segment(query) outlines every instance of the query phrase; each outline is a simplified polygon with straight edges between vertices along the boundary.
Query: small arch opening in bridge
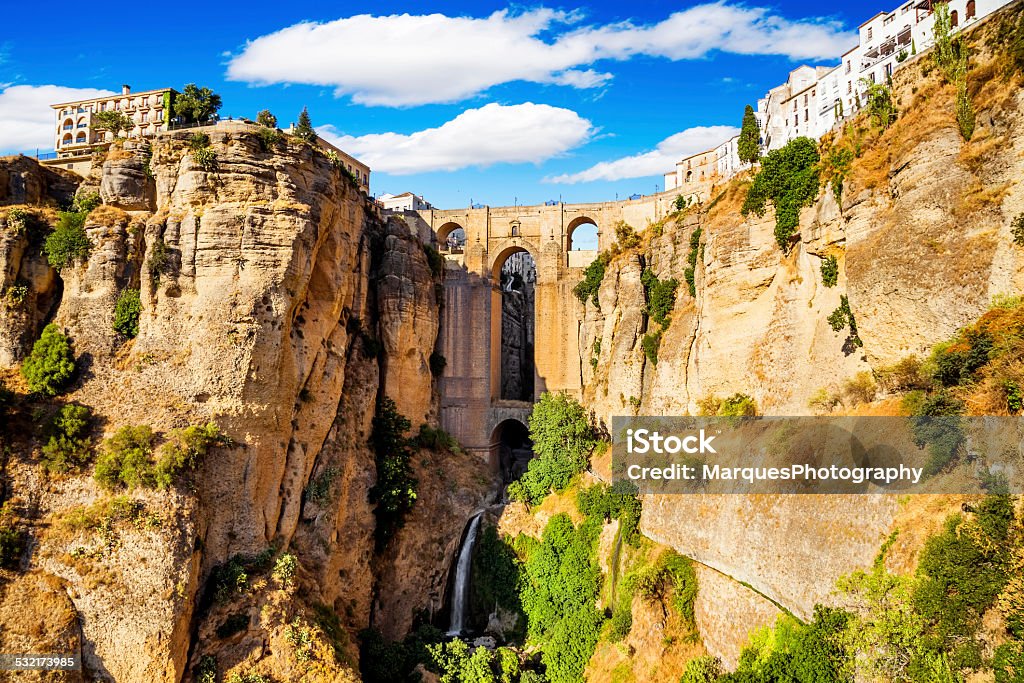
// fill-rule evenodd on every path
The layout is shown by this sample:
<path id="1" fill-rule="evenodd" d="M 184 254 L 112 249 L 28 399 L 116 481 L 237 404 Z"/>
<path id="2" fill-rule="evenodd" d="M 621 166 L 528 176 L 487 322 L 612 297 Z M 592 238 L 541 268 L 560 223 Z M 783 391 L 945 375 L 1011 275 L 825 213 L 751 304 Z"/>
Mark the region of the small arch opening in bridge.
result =
<path id="1" fill-rule="evenodd" d="M 497 355 L 500 363 L 500 399 L 516 401 L 534 401 L 534 369 L 536 264 L 532 255 L 524 249 L 512 246 L 504 252 L 495 263 L 495 279 L 500 289 L 500 351 Z"/>
<path id="2" fill-rule="evenodd" d="M 533 456 L 533 443 L 529 436 L 528 428 L 520 420 L 513 418 L 503 420 L 497 425 L 492 432 L 490 440 L 492 464 L 500 474 L 503 486 L 519 479 L 525 472 L 529 462 Z"/>
<path id="3" fill-rule="evenodd" d="M 462 226 L 454 222 L 450 222 L 443 225 L 437 231 L 437 238 L 439 250 L 443 252 L 455 254 L 463 253 L 466 242 L 466 233 Z"/>
<path id="4" fill-rule="evenodd" d="M 590 217 L 582 216 L 574 219 L 569 223 L 566 229 L 567 237 L 567 251 L 596 251 L 598 248 L 598 228 L 596 222 Z"/>

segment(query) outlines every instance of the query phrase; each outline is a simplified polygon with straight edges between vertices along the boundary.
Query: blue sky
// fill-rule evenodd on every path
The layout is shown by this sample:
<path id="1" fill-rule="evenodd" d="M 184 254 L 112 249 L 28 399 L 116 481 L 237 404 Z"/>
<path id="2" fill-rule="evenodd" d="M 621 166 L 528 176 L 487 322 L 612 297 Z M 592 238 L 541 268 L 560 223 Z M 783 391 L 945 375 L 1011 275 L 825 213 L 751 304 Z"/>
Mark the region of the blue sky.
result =
<path id="1" fill-rule="evenodd" d="M 117 90 L 123 82 L 138 90 L 196 82 L 213 88 L 223 96 L 222 116 L 252 116 L 268 107 L 285 126 L 306 105 L 323 135 L 371 164 L 373 193 L 415 191 L 440 207 L 461 207 L 473 202 L 500 205 L 548 200 L 597 201 L 660 189 L 660 172 L 670 170 L 671 160 L 718 143 L 740 122 L 744 104 L 752 104 L 799 63 L 828 64 L 855 42 L 854 27 L 883 7 L 862 1 L 840 4 L 729 2 L 679 4 L 655 0 L 642 3 L 509 4 L 494 2 L 443 2 L 427 6 L 409 2 L 208 3 L 176 12 L 173 5 L 146 4 L 85 14 L 79 27 L 72 12 L 58 21 L 47 4 L 9 3 L 0 30 L 0 153 L 50 148 L 50 100 L 93 90 Z M 59 40 L 43 40 L 33 26 L 59 29 Z"/>

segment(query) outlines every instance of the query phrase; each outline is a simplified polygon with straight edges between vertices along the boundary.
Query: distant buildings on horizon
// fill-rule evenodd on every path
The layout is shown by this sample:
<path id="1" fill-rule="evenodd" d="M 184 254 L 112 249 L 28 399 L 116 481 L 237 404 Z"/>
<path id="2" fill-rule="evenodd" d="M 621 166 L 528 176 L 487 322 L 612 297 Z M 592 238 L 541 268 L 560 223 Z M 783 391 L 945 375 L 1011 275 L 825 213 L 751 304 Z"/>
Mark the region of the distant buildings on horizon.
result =
<path id="1" fill-rule="evenodd" d="M 892 75 L 907 59 L 933 46 L 934 0 L 909 0 L 890 12 L 880 12 L 859 26 L 859 43 L 843 55 L 839 64 L 833 67 L 800 66 L 790 72 L 786 82 L 772 89 L 758 101 L 755 114 L 761 133 L 761 146 L 764 153 L 781 148 L 794 138 L 804 136 L 817 139 L 854 114 L 865 104 L 868 84 L 888 82 Z M 750 166 L 740 162 L 737 149 L 738 135 L 712 149 L 683 158 L 664 177 L 665 191 L 683 188 L 689 183 L 727 178 Z M 955 30 L 967 28 L 1012 0 L 949 0 L 951 26 Z"/>

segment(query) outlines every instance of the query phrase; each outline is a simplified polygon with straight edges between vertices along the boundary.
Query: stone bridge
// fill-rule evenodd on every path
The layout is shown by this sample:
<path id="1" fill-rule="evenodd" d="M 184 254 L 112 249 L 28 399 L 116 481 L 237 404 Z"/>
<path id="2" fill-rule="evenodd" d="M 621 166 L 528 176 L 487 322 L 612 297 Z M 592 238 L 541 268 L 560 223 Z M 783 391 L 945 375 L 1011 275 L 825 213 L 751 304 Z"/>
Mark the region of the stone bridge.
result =
<path id="1" fill-rule="evenodd" d="M 534 402 L 543 391 L 565 391 L 577 397 L 581 396 L 583 372 L 579 338 L 584 308 L 571 290 L 582 280 L 584 268 L 615 241 L 614 225 L 623 220 L 639 231 L 673 212 L 678 190 L 631 200 L 586 204 L 498 207 L 404 212 L 404 218 L 425 242 L 433 242 L 445 257 L 444 302 L 437 350 L 447 359 L 441 382 L 441 425 L 469 450 L 489 459 L 497 468 L 497 450 L 504 426 L 513 421 L 525 423 Z M 511 256 L 527 251 L 535 262 L 532 392 L 516 401 L 502 397 L 502 304 L 501 270 Z M 573 249 L 573 235 L 584 225 L 596 226 L 597 250 Z M 448 237 L 461 228 L 466 238 L 462 248 L 449 248 Z M 689 196 L 702 201 L 708 188 L 697 188 Z"/>

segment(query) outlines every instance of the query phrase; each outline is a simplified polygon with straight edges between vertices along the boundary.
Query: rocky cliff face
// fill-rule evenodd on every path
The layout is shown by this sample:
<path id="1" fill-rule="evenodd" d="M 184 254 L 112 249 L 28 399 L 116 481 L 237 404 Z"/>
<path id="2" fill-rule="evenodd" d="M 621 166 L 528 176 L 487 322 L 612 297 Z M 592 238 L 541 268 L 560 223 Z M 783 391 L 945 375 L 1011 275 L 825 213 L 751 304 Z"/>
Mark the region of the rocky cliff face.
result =
<path id="1" fill-rule="evenodd" d="M 233 443 L 210 453 L 191 490 L 128 492 L 156 516 L 150 525 L 121 529 L 117 545 L 85 556 L 75 548 L 96 545 L 93 532 L 37 533 L 30 563 L 63 582 L 82 624 L 82 644 L 88 670 L 116 680 L 180 680 L 208 654 L 217 657 L 221 672 L 239 664 L 289 679 L 273 651 L 287 619 L 314 618 L 317 604 L 340 616 L 342 635 L 376 623 L 398 633 L 417 610 L 436 608 L 453 541 L 490 484 L 469 466 L 447 485 L 436 484 L 463 454 L 423 451 L 416 463 L 423 489 L 413 518 L 383 557 L 373 551 L 374 516 L 366 493 L 376 480 L 374 456 L 367 444 L 378 396 L 391 396 L 415 427 L 436 415 L 436 398 L 428 362 L 437 334 L 438 307 L 433 277 L 422 245 L 400 221 L 384 222 L 364 195 L 318 151 L 292 140 L 266 144 L 250 131 L 210 132 L 215 164 L 197 165 L 185 133 L 159 137 L 152 145 L 115 147 L 81 192 L 97 191 L 105 203 L 90 213 L 84 225 L 92 247 L 87 260 L 56 273 L 46 264 L 38 244 L 0 228 L 4 284 L 25 281 L 30 292 L 23 314 L 2 320 L 3 366 L 25 355 L 43 322 L 51 319 L 72 338 L 80 372 L 66 399 L 88 405 L 101 417 L 104 435 L 128 424 L 148 424 L 158 432 L 214 420 Z M 289 598 L 264 594 L 258 585 L 239 602 L 248 618 L 232 637 L 208 637 L 230 614 L 202 598 L 211 573 L 234 556 L 257 556 L 268 548 L 295 553 L 301 570 Z M 22 437 L 6 472 L 11 490 L 33 503 L 25 515 L 54 523 L 109 498 L 88 475 L 42 478 L 33 462 L 38 442 Z M 21 159 L 0 164 L 8 191 L 0 200 L 40 206 L 48 197 L 68 201 L 63 179 Z M 138 337 L 126 341 L 111 328 L 115 304 L 125 288 L 139 288 L 142 305 Z M 355 660 L 353 641 L 342 637 L 335 669 Z M 387 591 L 375 588 L 386 576 Z"/>
<path id="2" fill-rule="evenodd" d="M 1024 272 L 1024 255 L 1014 243 L 1010 222 L 1024 211 L 1024 95 L 1015 82 L 1000 78 L 989 25 L 971 36 L 975 51 L 970 86 L 977 113 L 977 129 L 969 143 L 962 138 L 954 118 L 953 87 L 940 82 L 927 53 L 898 71 L 893 93 L 901 117 L 876 139 L 863 118 L 841 134 L 863 140 L 863 155 L 853 161 L 839 205 L 828 187 L 800 216 L 799 241 L 787 255 L 774 244 L 774 215 L 743 217 L 739 212 L 749 179 L 735 179 L 708 205 L 645 231 L 643 247 L 620 254 L 609 265 L 599 292 L 599 307 L 587 302 L 580 338 L 581 359 L 585 368 L 584 400 L 605 420 L 616 414 L 698 414 L 702 399 L 742 393 L 754 398 L 761 414 L 810 415 L 815 394 L 842 396 L 844 384 L 861 371 L 876 371 L 911 354 L 926 357 L 931 347 L 983 313 L 996 295 L 1020 293 Z M 870 563 L 893 524 L 900 506 L 888 497 L 777 497 L 649 496 L 644 499 L 643 532 L 720 573 L 754 588 L 731 587 L 752 607 L 734 622 L 764 623 L 774 611 L 761 595 L 806 618 L 816 602 L 827 601 L 838 577 Z M 670 327 L 662 335 L 656 366 L 643 352 L 640 341 L 653 324 L 641 310 L 646 300 L 640 274 L 647 266 L 659 277 L 679 280 Z M 710 622 L 727 611 L 703 601 L 712 595 L 702 590 L 698 602 L 708 649 L 734 662 L 740 642 Z M 826 320 L 846 295 L 864 347 L 846 345 L 847 330 L 835 333 Z M 695 296 L 685 283 L 691 236 L 700 229 L 695 272 Z M 840 270 L 836 287 L 826 287 L 821 274 L 822 260 L 835 256 Z M 586 360 L 596 354 L 599 364 L 590 372 Z"/>

